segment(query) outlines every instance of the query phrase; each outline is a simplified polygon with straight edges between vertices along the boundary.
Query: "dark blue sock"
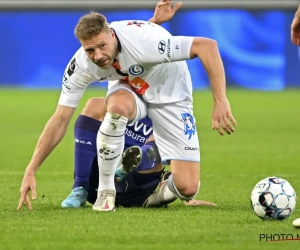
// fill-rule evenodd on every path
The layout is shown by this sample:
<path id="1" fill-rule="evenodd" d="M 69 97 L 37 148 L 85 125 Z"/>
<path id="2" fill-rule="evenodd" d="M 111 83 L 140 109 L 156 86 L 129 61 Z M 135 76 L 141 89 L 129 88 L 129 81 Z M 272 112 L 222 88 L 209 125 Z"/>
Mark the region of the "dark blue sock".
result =
<path id="1" fill-rule="evenodd" d="M 148 170 L 151 169 L 156 166 L 161 162 L 161 158 L 159 154 L 157 146 L 155 142 L 156 141 L 151 141 L 141 147 L 143 154 L 142 152 L 142 157 L 141 161 L 139 165 L 135 170 L 136 171 Z M 149 152 L 149 150 L 153 150 L 151 151 L 155 153 L 154 154 Z"/>
<path id="2" fill-rule="evenodd" d="M 97 135 L 101 122 L 92 118 L 83 115 L 79 115 L 76 121 L 75 126 L 74 132 L 75 142 L 75 151 L 74 168 L 75 178 L 73 188 L 78 187 L 84 187 L 88 192 L 89 186 L 89 177 L 92 165 L 94 160 L 97 155 L 97 151 L 96 142 Z"/>

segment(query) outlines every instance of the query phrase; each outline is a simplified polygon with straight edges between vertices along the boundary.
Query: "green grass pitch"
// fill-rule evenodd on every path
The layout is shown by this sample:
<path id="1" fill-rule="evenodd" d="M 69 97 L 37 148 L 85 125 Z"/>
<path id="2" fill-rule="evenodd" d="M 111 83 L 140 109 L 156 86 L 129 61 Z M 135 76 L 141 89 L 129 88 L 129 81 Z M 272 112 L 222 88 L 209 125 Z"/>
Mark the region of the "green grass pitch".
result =
<path id="1" fill-rule="evenodd" d="M 34 210 L 30 211 L 25 207 L 20 211 L 16 211 L 19 199 L 19 190 L 24 170 L 29 161 L 38 138 L 47 120 L 55 109 L 60 90 L 30 90 L 0 89 L 0 245 L 0 249 L 82 249 L 126 249 L 130 250 L 153 249 L 215 249 L 219 250 L 248 249 L 300 249 L 300 241 L 268 242 L 260 242 L 259 234 L 300 234 L 300 230 L 295 230 L 290 223 L 300 215 L 300 204 L 297 204 L 294 214 L 286 220 L 281 222 L 260 221 L 251 210 L 249 198 L 251 190 L 260 179 L 276 175 L 286 178 L 300 195 L 300 176 L 299 172 L 300 160 L 300 90 L 288 90 L 281 92 L 264 92 L 245 90 L 229 89 L 228 94 L 233 113 L 238 123 L 238 127 L 233 135 L 221 137 L 216 132 L 211 130 L 212 97 L 210 91 L 194 92 L 195 105 L 195 113 L 201 146 L 201 188 L 197 198 L 217 203 L 218 207 L 186 207 L 178 200 L 167 208 L 157 209 L 118 209 L 113 213 L 99 213 L 92 211 L 91 207 L 77 210 L 64 210 L 60 208 L 60 203 L 70 192 L 72 185 L 73 161 L 73 127 L 75 119 L 88 98 L 94 96 L 105 96 L 104 90 L 90 89 L 86 92 L 63 140 L 41 167 L 36 175 L 38 198 L 33 203 Z"/>

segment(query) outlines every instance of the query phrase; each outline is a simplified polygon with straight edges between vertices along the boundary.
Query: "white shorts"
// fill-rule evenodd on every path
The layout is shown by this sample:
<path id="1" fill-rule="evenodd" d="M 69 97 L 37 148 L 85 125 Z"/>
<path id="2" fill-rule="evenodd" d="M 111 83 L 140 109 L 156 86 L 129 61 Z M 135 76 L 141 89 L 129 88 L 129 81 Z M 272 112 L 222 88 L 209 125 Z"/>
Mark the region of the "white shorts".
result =
<path id="1" fill-rule="evenodd" d="M 152 121 L 155 141 L 158 147 L 162 161 L 173 160 L 180 160 L 200 162 L 200 148 L 196 126 L 196 121 L 193 115 L 193 105 L 189 102 L 182 101 L 182 102 L 166 104 L 153 104 L 148 103 L 148 116 Z"/>
<path id="2" fill-rule="evenodd" d="M 129 121 L 128 125 L 132 125 L 139 120 L 146 117 L 147 115 L 147 104 L 143 99 L 142 97 L 137 95 L 131 88 L 129 84 L 123 83 L 119 81 L 109 81 L 108 84 L 108 90 L 106 96 L 106 98 L 111 94 L 120 89 L 126 90 L 133 94 L 135 98 L 137 110 L 137 113 L 135 117 L 132 121 Z"/>
<path id="3" fill-rule="evenodd" d="M 152 121 L 154 138 L 159 150 L 159 152 L 163 162 L 170 160 L 180 160 L 200 162 L 200 149 L 197 131 L 196 128 L 196 121 L 193 115 L 193 106 L 191 102 L 183 101 L 175 103 L 165 104 L 157 104 L 147 103 L 139 96 L 134 92 L 128 84 L 121 83 L 118 81 L 110 81 L 108 88 L 107 97 L 114 92 L 120 89 L 126 90 L 132 93 L 135 97 L 137 109 L 136 117 L 128 124 L 130 125 L 139 120 L 148 116 Z"/>

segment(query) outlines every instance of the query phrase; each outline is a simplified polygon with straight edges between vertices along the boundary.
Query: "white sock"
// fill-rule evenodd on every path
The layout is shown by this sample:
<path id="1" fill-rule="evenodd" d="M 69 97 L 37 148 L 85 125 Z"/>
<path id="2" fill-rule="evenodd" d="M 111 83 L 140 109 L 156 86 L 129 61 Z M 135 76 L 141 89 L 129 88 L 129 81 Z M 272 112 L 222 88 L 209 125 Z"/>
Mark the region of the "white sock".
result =
<path id="1" fill-rule="evenodd" d="M 125 140 L 124 134 L 128 120 L 127 118 L 122 116 L 107 112 L 105 117 L 101 125 L 97 135 L 97 143 L 99 175 L 99 181 L 98 192 L 106 189 L 115 190 L 115 186 L 114 181 L 115 171 L 119 165 L 124 148 Z"/>
<path id="2" fill-rule="evenodd" d="M 196 194 L 195 194 L 191 197 L 186 197 L 180 194 L 175 185 L 173 180 L 173 176 L 171 175 L 170 175 L 167 181 L 167 185 L 164 186 L 167 186 L 163 188 L 165 188 L 163 194 L 164 199 L 166 199 L 168 201 L 167 199 L 171 199 L 171 197 L 177 197 L 178 199 L 185 200 L 190 200 L 194 198 L 197 194 L 200 188 L 200 180 L 199 183 L 198 190 Z"/>
<path id="3" fill-rule="evenodd" d="M 163 190 L 162 195 L 164 200 L 168 201 L 175 200 L 173 199 L 178 198 L 169 188 L 166 182 L 165 187 L 164 185 L 162 192 Z"/>

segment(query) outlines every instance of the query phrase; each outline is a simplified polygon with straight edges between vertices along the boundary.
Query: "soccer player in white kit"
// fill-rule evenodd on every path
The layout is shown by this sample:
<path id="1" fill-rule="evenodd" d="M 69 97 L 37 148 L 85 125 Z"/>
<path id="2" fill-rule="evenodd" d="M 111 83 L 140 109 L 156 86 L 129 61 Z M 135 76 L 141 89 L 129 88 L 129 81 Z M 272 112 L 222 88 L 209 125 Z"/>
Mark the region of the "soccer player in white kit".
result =
<path id="1" fill-rule="evenodd" d="M 213 118 L 213 126 L 222 134 L 221 125 L 228 134 L 234 131 L 233 125 L 229 122 L 236 123 L 232 115 L 229 103 L 226 97 L 225 76 L 223 65 L 218 50 L 217 43 L 211 39 L 179 36 L 173 36 L 162 27 L 148 22 L 136 20 L 114 22 L 109 25 L 103 15 L 96 13 L 92 13 L 81 17 L 75 29 L 75 33 L 80 42 L 87 57 L 96 65 L 111 74 L 115 73 L 113 69 L 121 76 L 125 76 L 123 83 L 119 82 L 110 84 L 107 96 L 107 113 L 99 130 L 97 140 L 99 171 L 99 178 L 98 197 L 93 207 L 94 210 L 103 211 L 111 211 L 115 209 L 115 199 L 114 174 L 120 160 L 124 144 L 124 136 L 126 125 L 140 119 L 148 114 L 153 123 L 154 135 L 162 160 L 169 162 L 172 174 L 169 179 L 161 184 L 159 190 L 146 201 L 145 207 L 153 207 L 160 206 L 177 198 L 184 200 L 189 200 L 194 198 L 198 192 L 200 185 L 199 177 L 200 173 L 200 150 L 193 112 L 192 83 L 185 60 L 197 57 L 201 60 L 209 76 L 212 88 L 214 101 Z M 60 105 L 68 105 L 65 97 L 60 100 Z M 81 59 L 87 60 L 82 52 Z"/>
<path id="2" fill-rule="evenodd" d="M 68 125 L 78 103 L 85 89 L 91 82 L 98 81 L 105 81 L 113 79 L 126 79 L 126 76 L 115 68 L 101 69 L 89 58 L 84 54 L 82 49 L 80 49 L 71 60 L 66 69 L 63 79 L 63 89 L 59 103 L 54 113 L 47 123 L 39 139 L 31 159 L 25 171 L 20 190 L 20 199 L 17 209 L 19 210 L 26 203 L 29 209 L 33 209 L 31 203 L 29 196 L 29 191 L 31 191 L 32 199 L 37 199 L 35 173 L 47 157 L 63 138 L 68 127 Z M 155 10 L 154 17 L 148 21 L 159 24 L 160 24 L 171 19 L 177 10 L 181 7 L 182 3 L 180 2 L 171 7 L 171 0 L 161 0 L 157 5 Z M 101 45 L 102 50 L 105 46 Z"/>
<path id="3" fill-rule="evenodd" d="M 169 162 L 172 174 L 168 180 L 160 185 L 160 189 L 147 200 L 145 207 L 154 207 L 163 205 L 177 198 L 184 200 L 193 199 L 197 194 L 200 187 L 200 150 L 193 112 L 192 85 L 191 78 L 185 60 L 192 59 L 198 57 L 204 65 L 210 79 L 214 99 L 213 118 L 213 128 L 223 135 L 221 127 L 229 134 L 235 130 L 230 122 L 235 123 L 226 94 L 225 74 L 217 43 L 211 39 L 196 37 L 173 36 L 161 26 L 145 21 L 134 20 L 114 22 L 109 25 L 103 15 L 96 13 L 90 13 L 80 19 L 75 29 L 75 33 L 82 46 L 70 62 L 65 78 L 64 85 L 59 104 L 63 109 L 63 116 L 70 118 L 82 95 L 87 85 L 93 81 L 114 80 L 122 80 L 109 85 L 107 97 L 107 113 L 99 130 L 97 140 L 99 171 L 99 178 L 98 197 L 92 209 L 100 211 L 113 211 L 115 207 L 115 196 L 114 173 L 119 164 L 124 146 L 124 135 L 127 124 L 139 120 L 147 115 L 152 120 L 154 135 L 162 160 Z M 191 122 L 193 130 L 186 124 Z"/>

